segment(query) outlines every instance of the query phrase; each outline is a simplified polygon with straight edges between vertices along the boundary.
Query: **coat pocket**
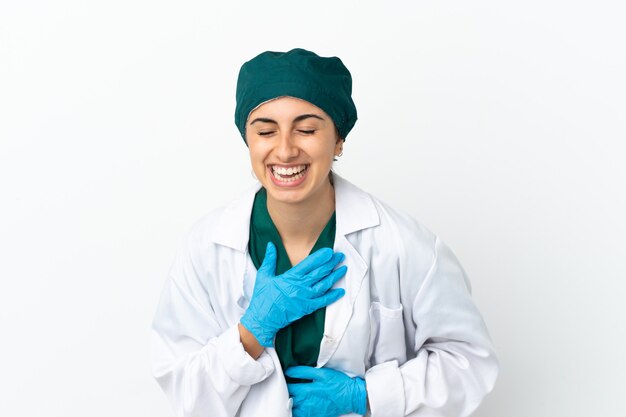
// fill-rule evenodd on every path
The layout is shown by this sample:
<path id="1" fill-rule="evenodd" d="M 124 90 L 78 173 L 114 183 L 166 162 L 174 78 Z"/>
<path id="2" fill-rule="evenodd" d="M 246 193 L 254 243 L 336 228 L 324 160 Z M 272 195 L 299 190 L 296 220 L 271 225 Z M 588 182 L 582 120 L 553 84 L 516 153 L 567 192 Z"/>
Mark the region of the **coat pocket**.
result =
<path id="1" fill-rule="evenodd" d="M 384 306 L 379 302 L 372 302 L 369 310 L 370 320 L 370 341 L 369 354 L 371 366 L 396 359 L 400 365 L 406 361 L 406 350 L 404 326 L 402 317 L 403 311 L 402 306 L 395 308 L 389 308 Z"/>

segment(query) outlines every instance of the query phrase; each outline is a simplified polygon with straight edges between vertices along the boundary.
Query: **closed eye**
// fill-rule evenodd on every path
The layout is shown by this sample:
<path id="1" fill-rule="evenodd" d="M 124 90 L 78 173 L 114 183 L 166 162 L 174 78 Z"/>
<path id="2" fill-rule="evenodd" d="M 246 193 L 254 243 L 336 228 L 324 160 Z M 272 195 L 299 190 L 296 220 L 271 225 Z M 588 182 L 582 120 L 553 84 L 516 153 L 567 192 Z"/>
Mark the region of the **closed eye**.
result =
<path id="1" fill-rule="evenodd" d="M 310 135 L 314 134 L 316 130 L 298 130 L 298 132 L 306 135 Z"/>

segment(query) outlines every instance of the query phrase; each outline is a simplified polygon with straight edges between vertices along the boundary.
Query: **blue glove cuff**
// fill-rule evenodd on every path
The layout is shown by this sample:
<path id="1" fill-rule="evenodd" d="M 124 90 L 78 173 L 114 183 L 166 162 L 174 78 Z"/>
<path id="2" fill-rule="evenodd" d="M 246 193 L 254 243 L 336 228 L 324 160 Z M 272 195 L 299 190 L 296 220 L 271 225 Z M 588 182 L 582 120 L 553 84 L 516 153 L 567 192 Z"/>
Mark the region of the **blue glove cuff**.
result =
<path id="1" fill-rule="evenodd" d="M 367 395 L 366 384 L 364 379 L 359 377 L 352 378 L 355 382 L 355 392 L 353 396 L 353 412 L 354 412 L 360 415 L 365 415 L 367 410 Z"/>

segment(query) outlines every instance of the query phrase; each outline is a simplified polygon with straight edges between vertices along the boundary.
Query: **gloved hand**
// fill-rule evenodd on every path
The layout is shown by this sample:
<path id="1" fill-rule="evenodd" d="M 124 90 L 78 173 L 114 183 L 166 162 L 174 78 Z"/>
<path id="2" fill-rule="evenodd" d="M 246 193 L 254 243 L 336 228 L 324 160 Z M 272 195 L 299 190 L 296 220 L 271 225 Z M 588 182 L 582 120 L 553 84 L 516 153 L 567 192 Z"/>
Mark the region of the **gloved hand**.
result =
<path id="1" fill-rule="evenodd" d="M 281 275 L 275 276 L 276 264 L 276 247 L 270 242 L 267 246 L 263 262 L 257 273 L 256 280 L 250 303 L 241 320 L 241 324 L 253 334 L 262 346 L 267 347 L 273 346 L 273 339 L 278 331 L 294 321 L 334 302 L 344 295 L 345 289 L 329 289 L 347 272 L 347 267 L 343 266 L 332 271 L 345 257 L 342 253 L 335 253 L 329 248 L 323 248 L 310 255 L 298 264 Z"/>
<path id="2" fill-rule="evenodd" d="M 287 384 L 289 393 L 293 400 L 292 417 L 336 417 L 343 414 L 354 413 L 365 415 L 367 406 L 367 395 L 365 381 L 359 377 L 352 378 L 342 372 L 328 368 L 319 368 L 304 366 L 295 366 L 287 369 L 285 373 L 288 377 L 313 380 L 309 383 L 299 383 Z"/>

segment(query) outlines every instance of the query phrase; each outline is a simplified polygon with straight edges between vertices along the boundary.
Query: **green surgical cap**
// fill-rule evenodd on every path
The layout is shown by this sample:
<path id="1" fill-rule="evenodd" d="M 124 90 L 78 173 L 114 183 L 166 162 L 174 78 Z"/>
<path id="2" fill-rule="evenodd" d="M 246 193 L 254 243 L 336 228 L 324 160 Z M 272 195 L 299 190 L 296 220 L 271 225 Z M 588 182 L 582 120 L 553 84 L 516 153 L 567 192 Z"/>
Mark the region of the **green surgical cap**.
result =
<path id="1" fill-rule="evenodd" d="M 352 79 L 350 73 L 338 57 L 321 57 L 314 53 L 303 49 L 294 49 L 287 52 L 264 52 L 242 65 L 238 78 L 236 96 L 235 122 L 245 142 L 245 126 L 250 113 L 257 107 L 265 102 L 280 97 L 289 96 L 305 100 L 325 111 L 332 119 L 341 137 L 345 139 L 357 120 L 357 110 L 351 97 L 352 87 Z"/>

